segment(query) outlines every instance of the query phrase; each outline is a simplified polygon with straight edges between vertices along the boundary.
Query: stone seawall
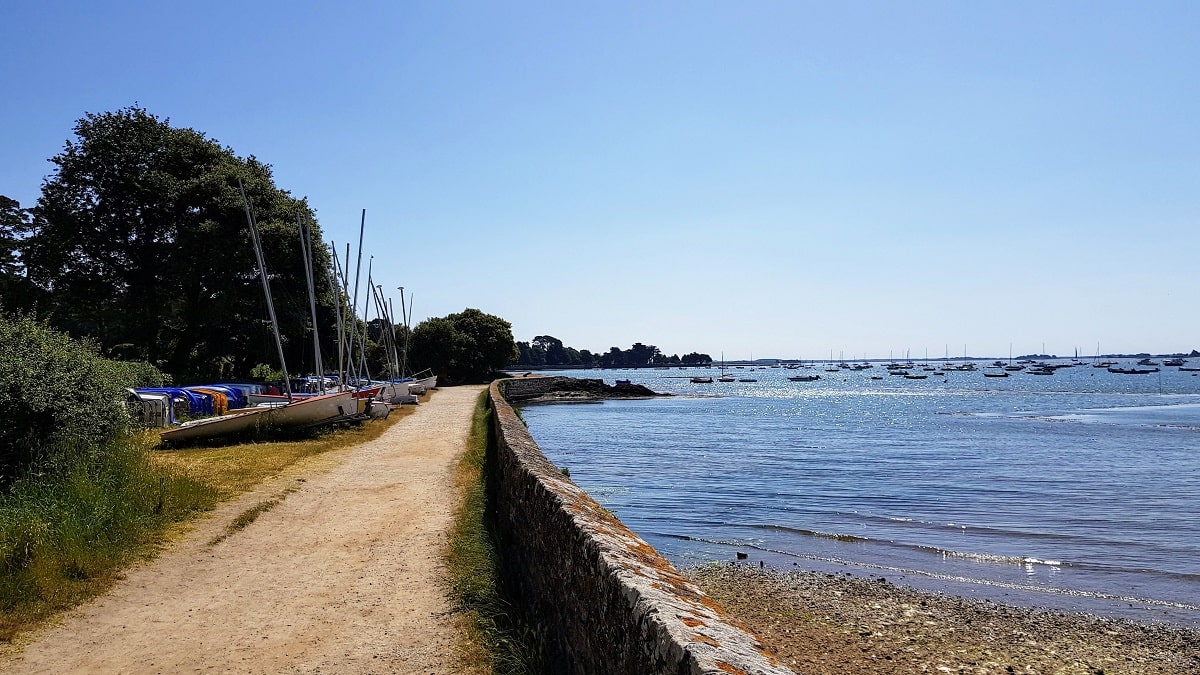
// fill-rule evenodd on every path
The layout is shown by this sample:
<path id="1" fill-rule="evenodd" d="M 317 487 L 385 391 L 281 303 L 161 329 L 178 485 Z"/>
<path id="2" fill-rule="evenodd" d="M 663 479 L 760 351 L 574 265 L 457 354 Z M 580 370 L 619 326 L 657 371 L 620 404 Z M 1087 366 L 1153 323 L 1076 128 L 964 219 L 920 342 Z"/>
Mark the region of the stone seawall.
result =
<path id="1" fill-rule="evenodd" d="M 559 471 L 542 453 L 503 395 L 510 391 L 515 398 L 530 397 L 551 378 L 513 378 L 491 384 L 496 453 L 489 457 L 490 489 L 505 580 L 524 614 L 539 626 L 544 640 L 547 672 L 590 674 L 663 674 L 680 675 L 781 674 L 793 672 L 776 662 L 755 637 L 723 614 L 722 610 L 658 553 Z"/>

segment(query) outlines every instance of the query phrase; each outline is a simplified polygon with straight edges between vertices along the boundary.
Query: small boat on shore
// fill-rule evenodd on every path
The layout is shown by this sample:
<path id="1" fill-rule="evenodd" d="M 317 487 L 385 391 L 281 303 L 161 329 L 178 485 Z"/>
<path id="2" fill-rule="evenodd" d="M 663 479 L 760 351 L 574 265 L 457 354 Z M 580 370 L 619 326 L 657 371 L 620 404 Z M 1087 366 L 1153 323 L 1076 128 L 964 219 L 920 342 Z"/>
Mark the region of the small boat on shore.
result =
<path id="1" fill-rule="evenodd" d="M 288 402 L 243 409 L 226 415 L 194 420 L 161 432 L 160 437 L 164 443 L 178 444 L 266 431 L 271 428 L 298 430 L 356 416 L 360 413 L 358 401 L 353 390 L 307 397 Z"/>

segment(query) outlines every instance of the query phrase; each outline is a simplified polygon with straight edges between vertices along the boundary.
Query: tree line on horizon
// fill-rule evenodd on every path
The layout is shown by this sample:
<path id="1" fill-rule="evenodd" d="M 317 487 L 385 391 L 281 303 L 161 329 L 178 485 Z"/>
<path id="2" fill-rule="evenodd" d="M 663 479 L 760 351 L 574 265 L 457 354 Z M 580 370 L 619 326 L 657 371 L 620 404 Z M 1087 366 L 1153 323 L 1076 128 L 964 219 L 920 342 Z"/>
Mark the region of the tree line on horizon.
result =
<path id="1" fill-rule="evenodd" d="M 95 343 L 104 357 L 149 363 L 180 382 L 243 378 L 278 361 L 249 231 L 242 185 L 258 227 L 287 366 L 293 375 L 313 371 L 313 332 L 327 353 L 337 353 L 337 309 L 349 304 L 313 207 L 275 184 L 270 166 L 251 155 L 243 157 L 197 130 L 175 127 L 136 104 L 113 112 L 89 113 L 77 121 L 61 152 L 48 160 L 54 166 L 35 205 L 25 208 L 16 200 L 0 194 L 0 314 L 31 318 L 74 338 Z M 512 362 L 517 353 L 508 322 L 475 309 L 419 323 L 405 339 L 414 369 L 431 368 L 452 382 L 478 381 Z M 309 222 L 317 313 L 315 326 L 309 308 L 300 219 Z M 386 350 L 380 348 L 382 329 L 376 325 L 367 342 L 368 366 L 373 374 L 386 374 Z M 353 281 L 355 271 L 346 269 L 340 279 Z"/>
<path id="2" fill-rule="evenodd" d="M 540 335 L 529 341 L 517 341 L 518 361 L 512 365 L 531 367 L 558 366 L 611 368 L 653 365 L 704 365 L 712 363 L 710 355 L 694 352 L 681 356 L 677 354 L 669 356 L 662 353 L 657 346 L 636 342 L 628 349 L 623 350 L 614 346 L 606 352 L 594 353 L 589 350 L 565 346 L 560 339 L 548 335 Z"/>

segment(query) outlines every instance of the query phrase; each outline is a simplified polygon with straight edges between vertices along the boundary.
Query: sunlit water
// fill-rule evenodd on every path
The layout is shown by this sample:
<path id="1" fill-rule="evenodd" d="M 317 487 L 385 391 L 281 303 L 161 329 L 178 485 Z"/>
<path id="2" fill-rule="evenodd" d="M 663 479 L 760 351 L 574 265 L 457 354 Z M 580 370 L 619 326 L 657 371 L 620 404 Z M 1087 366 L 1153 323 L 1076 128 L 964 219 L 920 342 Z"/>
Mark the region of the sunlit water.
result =
<path id="1" fill-rule="evenodd" d="M 1018 373 L 1004 380 L 956 370 L 921 381 L 888 375 L 878 366 L 866 372 L 738 368 L 732 374 L 758 382 L 691 384 L 688 374 L 716 375 L 714 370 L 570 371 L 576 377 L 626 378 L 678 396 L 665 399 L 525 406 L 522 415 L 545 454 L 606 507 L 678 566 L 733 559 L 739 550 L 771 566 L 882 576 L 894 582 L 971 597 L 1200 626 L 1200 378 L 1170 367 L 1152 375 L 1119 375 L 1084 366 L 1062 369 L 1050 377 Z M 812 372 L 823 376 L 818 382 L 790 382 L 786 376 Z"/>

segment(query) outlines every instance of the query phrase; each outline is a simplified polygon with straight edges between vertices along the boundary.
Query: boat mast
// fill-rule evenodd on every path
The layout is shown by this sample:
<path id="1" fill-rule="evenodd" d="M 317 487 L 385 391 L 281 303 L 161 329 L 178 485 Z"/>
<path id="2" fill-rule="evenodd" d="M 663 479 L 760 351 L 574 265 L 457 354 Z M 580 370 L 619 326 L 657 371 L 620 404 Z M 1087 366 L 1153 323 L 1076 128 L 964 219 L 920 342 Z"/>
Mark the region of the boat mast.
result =
<path id="1" fill-rule="evenodd" d="M 319 379 L 319 386 L 322 394 L 326 393 L 323 364 L 321 359 L 315 297 L 315 288 L 312 267 L 311 231 L 307 225 L 307 219 L 303 219 L 297 213 L 297 223 L 301 241 L 302 256 L 304 263 L 311 315 L 313 335 L 314 361 L 315 374 Z"/>
<path id="2" fill-rule="evenodd" d="M 273 303 L 258 231 L 245 190 L 240 178 L 238 183 L 243 202 L 245 213 L 251 234 L 252 243 L 255 253 L 266 302 L 282 371 L 284 387 L 289 401 L 293 398 L 286 366 L 282 344 Z"/>
<path id="3" fill-rule="evenodd" d="M 400 362 L 398 341 L 395 330 L 394 313 L 394 305 L 391 298 L 387 299 L 389 309 L 388 316 L 389 325 L 392 339 L 393 360 L 396 364 L 396 370 L 393 376 L 395 380 L 403 376 L 400 373 Z M 380 287 L 380 293 L 383 293 L 381 285 Z"/>
<path id="4" fill-rule="evenodd" d="M 395 346 L 394 333 L 390 328 L 392 322 L 387 302 L 383 295 L 382 285 L 372 285 L 372 291 L 381 321 L 380 331 L 381 343 L 384 347 L 389 373 L 389 379 L 394 379 L 399 363 L 395 357 Z"/>
<path id="5" fill-rule="evenodd" d="M 366 341 L 368 330 L 368 322 L 371 299 L 369 296 L 365 296 L 363 309 L 364 313 L 363 317 L 364 327 L 359 337 L 359 341 L 360 377 L 365 376 L 365 379 L 370 380 L 370 374 L 366 357 Z M 371 271 L 373 264 L 373 256 L 369 256 L 369 260 L 367 281 L 369 288 L 371 285 Z"/>
<path id="6" fill-rule="evenodd" d="M 407 309 L 405 301 L 404 286 L 399 287 L 401 298 L 402 317 L 405 328 L 405 340 L 401 358 L 401 378 L 406 377 L 407 367 L 407 354 L 409 347 L 411 334 L 411 330 L 409 326 L 409 318 L 411 315 L 411 297 Z"/>
<path id="7" fill-rule="evenodd" d="M 360 234 L 358 250 L 356 271 L 354 283 L 354 290 L 352 306 L 352 315 L 356 315 L 358 307 L 357 303 L 361 270 L 361 260 L 362 256 L 363 240 L 365 229 L 365 208 L 361 211 Z M 362 372 L 356 369 L 356 380 Z M 353 350 L 353 340 L 350 348 Z M 350 362 L 354 362 L 353 355 Z"/>
<path id="8" fill-rule="evenodd" d="M 338 339 L 338 369 L 339 385 L 344 384 L 344 362 L 343 358 L 344 338 L 344 328 L 341 285 L 337 281 L 337 271 L 338 265 L 336 243 L 331 239 L 330 247 L 332 258 L 332 264 L 328 271 L 330 279 L 330 284 L 333 291 L 335 300 L 336 320 Z"/>

